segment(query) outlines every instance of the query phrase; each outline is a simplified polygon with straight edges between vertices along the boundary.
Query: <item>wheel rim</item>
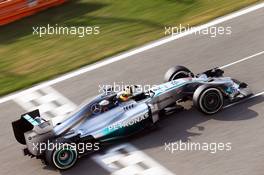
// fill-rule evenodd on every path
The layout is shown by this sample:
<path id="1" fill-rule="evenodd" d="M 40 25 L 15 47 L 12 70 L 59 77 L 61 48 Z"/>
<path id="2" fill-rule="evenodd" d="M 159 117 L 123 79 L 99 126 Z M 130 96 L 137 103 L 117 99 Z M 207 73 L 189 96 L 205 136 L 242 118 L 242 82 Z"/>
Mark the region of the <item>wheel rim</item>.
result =
<path id="1" fill-rule="evenodd" d="M 55 166 L 59 168 L 60 169 L 66 169 L 71 167 L 76 162 L 77 158 L 77 153 L 75 149 L 70 145 L 66 144 L 66 145 L 64 144 L 61 149 L 56 150 L 54 153 L 53 159 Z"/>
<path id="2" fill-rule="evenodd" d="M 214 89 L 207 89 L 202 95 L 200 99 L 200 106 L 203 111 L 209 114 L 212 114 L 217 112 L 222 108 L 223 104 L 223 97 L 221 93 L 218 89 L 212 88 Z"/>

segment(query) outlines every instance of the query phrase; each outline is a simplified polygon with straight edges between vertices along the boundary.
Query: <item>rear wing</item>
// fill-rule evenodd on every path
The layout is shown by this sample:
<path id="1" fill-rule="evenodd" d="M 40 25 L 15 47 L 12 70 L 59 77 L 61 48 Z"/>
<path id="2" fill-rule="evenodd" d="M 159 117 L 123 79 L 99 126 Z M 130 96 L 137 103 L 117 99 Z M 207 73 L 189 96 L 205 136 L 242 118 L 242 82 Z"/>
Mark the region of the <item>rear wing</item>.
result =
<path id="1" fill-rule="evenodd" d="M 13 122 L 12 121 L 12 126 L 14 134 L 15 137 L 18 142 L 25 145 L 26 144 L 26 140 L 24 134 L 25 133 L 32 130 L 36 131 L 37 133 L 46 132 L 52 128 L 52 126 L 51 122 L 47 121 L 40 117 L 40 114 L 38 109 L 24 114 L 22 114 L 20 119 Z"/>

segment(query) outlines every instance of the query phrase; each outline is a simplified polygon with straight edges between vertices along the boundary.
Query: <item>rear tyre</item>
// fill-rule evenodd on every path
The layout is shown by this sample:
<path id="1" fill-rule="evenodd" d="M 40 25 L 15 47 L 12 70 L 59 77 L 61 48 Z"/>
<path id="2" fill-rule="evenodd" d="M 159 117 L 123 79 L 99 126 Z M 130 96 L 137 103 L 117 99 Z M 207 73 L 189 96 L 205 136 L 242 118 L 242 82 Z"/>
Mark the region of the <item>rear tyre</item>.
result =
<path id="1" fill-rule="evenodd" d="M 60 143 L 58 144 L 54 143 L 56 147 L 52 150 L 48 150 L 48 148 L 45 153 L 45 159 L 48 164 L 48 165 L 58 168 L 56 169 L 64 170 L 68 169 L 74 166 L 77 161 L 78 157 L 78 153 L 75 147 L 67 143 Z"/>
<path id="2" fill-rule="evenodd" d="M 193 77 L 193 73 L 187 68 L 183 66 L 176 66 L 171 68 L 166 72 L 166 73 L 164 77 L 165 82 L 170 82 L 168 81 L 176 80 L 182 78 Z"/>
<path id="3" fill-rule="evenodd" d="M 204 113 L 208 115 L 211 115 L 216 113 L 220 110 L 222 109 L 224 102 L 223 95 L 221 91 L 218 88 L 207 85 L 203 85 L 199 87 L 198 87 L 194 93 L 193 98 L 193 102 L 197 109 Z"/>

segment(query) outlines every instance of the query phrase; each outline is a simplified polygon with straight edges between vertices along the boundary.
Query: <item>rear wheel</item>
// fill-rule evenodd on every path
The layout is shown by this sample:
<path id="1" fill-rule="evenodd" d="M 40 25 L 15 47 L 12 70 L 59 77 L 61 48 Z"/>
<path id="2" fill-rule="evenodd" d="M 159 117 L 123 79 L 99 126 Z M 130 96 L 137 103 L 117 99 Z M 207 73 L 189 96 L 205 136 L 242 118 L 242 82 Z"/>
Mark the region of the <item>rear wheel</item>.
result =
<path id="1" fill-rule="evenodd" d="M 70 168 L 74 166 L 77 161 L 78 157 L 78 153 L 75 147 L 67 143 L 54 143 L 55 145 L 53 146 L 55 146 L 53 150 L 46 150 L 45 155 L 46 162 L 50 165 L 55 167 L 61 170 L 65 170 Z"/>
<path id="2" fill-rule="evenodd" d="M 187 68 L 183 66 L 177 66 L 170 68 L 166 73 L 164 78 L 165 82 L 168 82 L 174 80 L 181 79 L 179 78 L 193 77 L 193 73 Z"/>
<path id="3" fill-rule="evenodd" d="M 222 109 L 224 103 L 223 96 L 222 92 L 217 88 L 215 87 L 211 87 L 207 85 L 203 85 L 196 89 L 195 93 L 194 91 L 193 99 L 194 105 L 202 112 L 208 115 L 211 115 L 216 113 L 220 110 Z"/>

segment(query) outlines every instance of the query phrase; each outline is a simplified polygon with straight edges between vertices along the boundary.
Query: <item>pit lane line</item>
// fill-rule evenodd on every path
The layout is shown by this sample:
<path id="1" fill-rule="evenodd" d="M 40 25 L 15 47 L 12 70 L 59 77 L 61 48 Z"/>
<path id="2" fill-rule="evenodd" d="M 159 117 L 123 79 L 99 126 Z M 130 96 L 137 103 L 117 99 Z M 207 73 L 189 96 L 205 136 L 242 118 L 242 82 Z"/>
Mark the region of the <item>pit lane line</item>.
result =
<path id="1" fill-rule="evenodd" d="M 257 93 L 249 97 L 237 102 L 233 103 L 230 104 L 223 107 L 224 109 L 227 108 L 231 107 L 238 104 L 245 102 L 256 97 L 258 97 L 264 95 L 264 91 Z"/>
<path id="2" fill-rule="evenodd" d="M 243 62 L 258 56 L 264 54 L 264 50 L 262 51 L 257 53 L 250 56 L 244 58 L 236 61 L 223 66 L 219 67 L 220 69 L 224 69 L 231 66 L 236 64 L 239 63 Z"/>
<path id="3" fill-rule="evenodd" d="M 6 102 L 15 98 L 19 96 L 25 92 L 33 92 L 39 89 L 53 85 L 66 80 L 80 75 L 93 70 L 97 69 L 115 62 L 129 58 L 130 56 L 135 55 L 148 50 L 165 44 L 183 37 L 187 36 L 196 32 L 207 28 L 230 20 L 257 10 L 263 8 L 264 8 L 264 2 L 257 4 L 237 11 L 211 21 L 205 24 L 196 27 L 192 29 L 179 34 L 174 36 L 165 37 L 161 39 L 145 45 L 141 47 L 125 52 L 124 53 L 117 56 L 111 57 L 102 61 L 92 64 L 80 69 L 66 74 L 52 80 L 45 82 L 41 83 L 26 90 L 15 92 L 1 98 L 0 99 L 0 104 Z"/>
<path id="4" fill-rule="evenodd" d="M 42 88 L 49 87 L 50 85 L 58 83 L 59 82 L 53 83 L 51 83 L 55 80 L 52 80 L 48 82 L 43 84 L 38 85 L 23 91 L 12 94 L 2 98 L 0 98 L 0 104 L 6 102 L 10 100 L 12 100 L 21 96 L 24 94 L 27 94 L 32 93 Z M 224 69 L 231 66 L 236 64 L 239 63 L 243 62 L 261 55 L 264 54 L 264 51 L 262 51 L 257 53 L 256 53 L 247 57 L 241 59 L 223 66 L 219 67 L 220 69 Z"/>

